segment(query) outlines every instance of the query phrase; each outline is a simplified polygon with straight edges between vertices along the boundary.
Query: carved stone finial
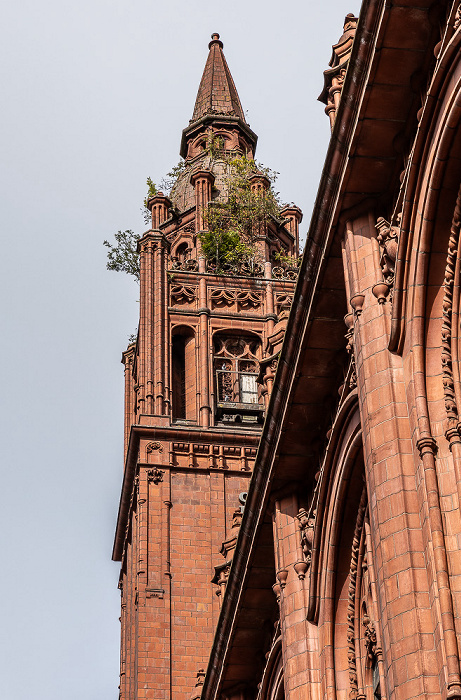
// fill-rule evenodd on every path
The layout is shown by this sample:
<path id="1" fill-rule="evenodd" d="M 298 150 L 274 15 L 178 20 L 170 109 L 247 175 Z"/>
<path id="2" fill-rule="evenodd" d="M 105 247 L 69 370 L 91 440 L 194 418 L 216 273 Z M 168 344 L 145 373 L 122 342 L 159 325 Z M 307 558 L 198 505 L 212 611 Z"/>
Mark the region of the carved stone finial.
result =
<path id="1" fill-rule="evenodd" d="M 278 582 L 274 584 L 273 584 L 272 588 L 276 597 L 278 603 L 280 602 L 281 592 L 281 587 L 279 583 Z"/>
<path id="2" fill-rule="evenodd" d="M 329 63 L 330 68 L 324 71 L 324 87 L 318 99 L 326 105 L 325 110 L 330 119 L 331 128 L 333 128 L 349 61 L 358 20 L 351 12 L 345 17 L 343 33 L 337 44 L 333 45 L 332 50 L 332 56 Z"/>
<path id="3" fill-rule="evenodd" d="M 351 305 L 354 310 L 356 317 L 360 316 L 362 312 L 364 300 L 365 300 L 365 296 L 362 294 L 357 294 L 352 297 L 351 296 L 350 303 Z"/>
<path id="4" fill-rule="evenodd" d="M 281 569 L 276 573 L 277 578 L 280 583 L 281 590 L 282 589 L 284 589 L 286 585 L 287 578 L 289 573 L 287 569 Z"/>
<path id="5" fill-rule="evenodd" d="M 302 560 L 297 562 L 293 565 L 293 567 L 297 575 L 300 580 L 304 580 L 305 578 L 306 573 L 308 569 L 309 565 L 306 561 Z"/>
<path id="6" fill-rule="evenodd" d="M 390 287 L 386 282 L 382 281 L 383 282 L 379 282 L 372 287 L 372 292 L 375 297 L 380 305 L 384 304 L 388 295 L 389 295 Z"/>

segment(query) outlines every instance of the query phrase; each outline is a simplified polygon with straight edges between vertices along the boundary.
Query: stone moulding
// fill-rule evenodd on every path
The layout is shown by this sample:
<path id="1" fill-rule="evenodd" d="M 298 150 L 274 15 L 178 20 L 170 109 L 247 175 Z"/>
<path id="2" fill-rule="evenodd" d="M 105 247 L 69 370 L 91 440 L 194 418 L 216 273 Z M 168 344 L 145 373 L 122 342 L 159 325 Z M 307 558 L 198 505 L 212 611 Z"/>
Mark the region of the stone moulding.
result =
<path id="1" fill-rule="evenodd" d="M 344 447 L 346 451 L 345 462 L 336 465 L 336 469 L 346 471 L 351 468 L 355 456 L 361 448 L 362 442 L 357 393 L 355 390 L 349 394 L 340 407 L 333 426 L 330 439 L 327 446 L 318 486 L 319 490 L 313 539 L 311 561 L 309 573 L 309 587 L 307 620 L 318 623 L 321 602 L 329 593 L 323 590 L 323 574 L 327 563 L 325 559 L 325 544 L 329 536 L 322 525 L 329 501 L 333 497 L 331 491 L 332 480 L 336 477 L 332 471 L 335 467 L 335 456 L 342 441 L 347 425 L 351 426 L 352 430 L 348 443 Z"/>
<path id="2" fill-rule="evenodd" d="M 454 335 L 457 343 L 457 333 L 453 331 L 453 319 L 459 318 L 453 307 L 454 287 L 460 239 L 461 211 L 461 186 L 457 198 L 450 232 L 444 282 L 444 295 L 442 305 L 442 348 L 441 357 L 445 406 L 448 423 L 447 438 L 451 444 L 454 439 L 459 439 L 458 430 L 458 411 L 453 370 L 453 351 L 452 344 Z"/>
<path id="3" fill-rule="evenodd" d="M 351 558 L 349 578 L 347 618 L 347 637 L 350 691 L 349 696 L 350 700 L 356 700 L 358 697 L 358 682 L 357 667 L 356 644 L 356 602 L 357 596 L 361 594 L 358 590 L 361 580 L 358 574 L 358 564 L 361 541 L 364 539 L 362 533 L 367 503 L 367 499 L 366 486 L 364 486 L 361 496 L 352 543 Z"/>

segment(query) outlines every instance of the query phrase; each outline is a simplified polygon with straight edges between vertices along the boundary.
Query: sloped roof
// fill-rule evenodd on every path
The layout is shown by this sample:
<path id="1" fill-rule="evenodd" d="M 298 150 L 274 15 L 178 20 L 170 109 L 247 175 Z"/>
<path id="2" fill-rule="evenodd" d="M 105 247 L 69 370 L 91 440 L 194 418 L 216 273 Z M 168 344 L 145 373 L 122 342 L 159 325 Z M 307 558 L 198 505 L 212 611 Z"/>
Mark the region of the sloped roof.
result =
<path id="1" fill-rule="evenodd" d="M 223 45 L 219 38 L 219 34 L 213 33 L 209 47 L 210 51 L 201 80 L 192 117 L 192 123 L 208 114 L 227 114 L 238 117 L 245 122 L 242 106 L 231 74 L 223 52 Z"/>

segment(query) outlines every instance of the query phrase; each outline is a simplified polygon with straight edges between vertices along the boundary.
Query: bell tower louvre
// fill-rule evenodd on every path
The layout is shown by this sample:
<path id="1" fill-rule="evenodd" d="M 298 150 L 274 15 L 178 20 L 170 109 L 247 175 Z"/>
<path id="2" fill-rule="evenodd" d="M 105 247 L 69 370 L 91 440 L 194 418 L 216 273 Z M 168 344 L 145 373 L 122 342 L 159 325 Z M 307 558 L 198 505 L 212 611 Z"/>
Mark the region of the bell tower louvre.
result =
<path id="1" fill-rule="evenodd" d="M 270 173 L 253 162 L 258 138 L 247 123 L 218 35 L 213 34 L 190 125 L 183 129 L 180 152 L 184 162 L 169 194 L 158 192 L 147 200 L 153 223 L 139 240 L 140 272 L 140 316 L 137 340 L 122 354 L 125 371 L 125 467 L 113 554 L 113 559 L 121 562 L 121 700 L 188 700 L 197 694 L 207 664 L 251 475 L 298 272 L 300 209 L 293 205 L 279 206 L 271 188 Z"/>

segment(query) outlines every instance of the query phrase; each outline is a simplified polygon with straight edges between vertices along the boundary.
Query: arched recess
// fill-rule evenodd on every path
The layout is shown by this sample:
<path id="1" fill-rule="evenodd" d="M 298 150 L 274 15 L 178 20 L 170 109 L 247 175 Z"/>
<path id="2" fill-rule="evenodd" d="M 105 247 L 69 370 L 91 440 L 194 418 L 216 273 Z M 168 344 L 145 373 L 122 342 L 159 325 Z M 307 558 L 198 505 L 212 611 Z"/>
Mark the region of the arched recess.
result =
<path id="1" fill-rule="evenodd" d="M 171 345 L 171 375 L 172 397 L 172 420 L 196 420 L 197 411 L 196 370 L 196 349 L 195 332 L 192 327 L 182 325 L 173 327 Z"/>
<path id="2" fill-rule="evenodd" d="M 384 670 L 374 568 L 363 455 L 362 436 L 357 396 L 354 390 L 345 400 L 335 420 L 319 480 L 318 500 L 316 504 L 314 537 L 309 580 L 309 601 L 308 618 L 318 623 L 324 697 L 333 700 L 344 697 L 354 700 L 384 697 Z"/>

